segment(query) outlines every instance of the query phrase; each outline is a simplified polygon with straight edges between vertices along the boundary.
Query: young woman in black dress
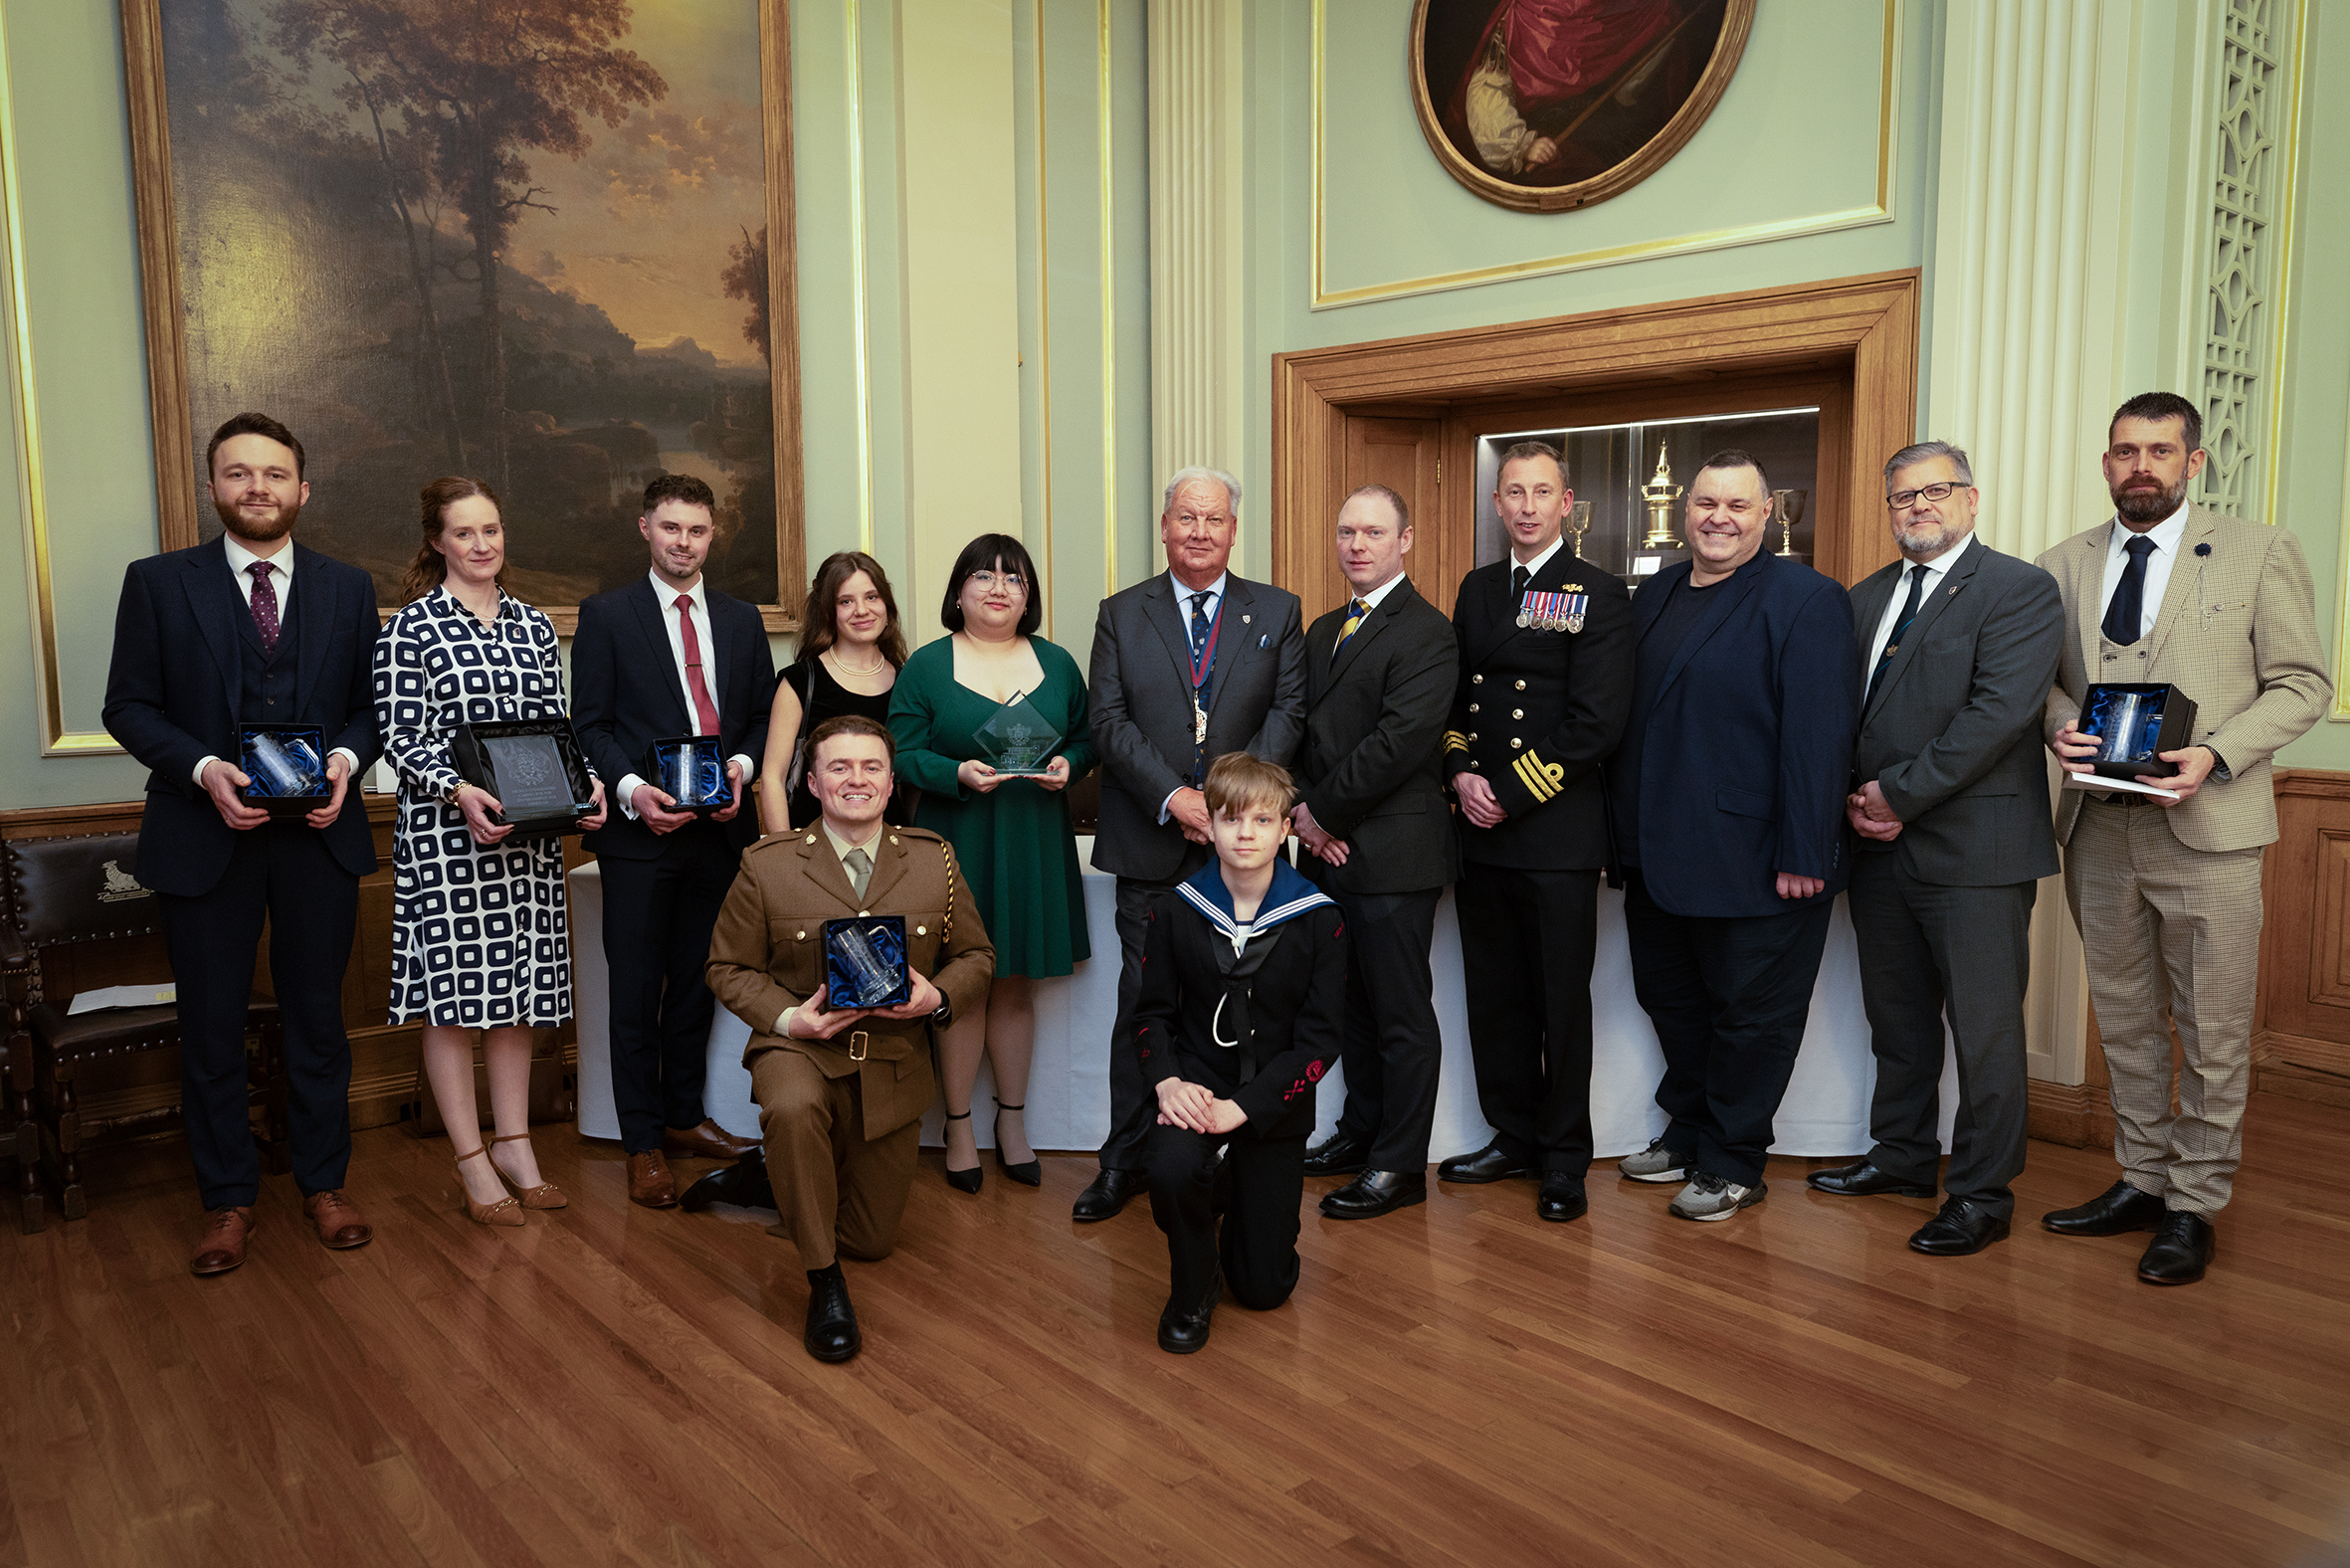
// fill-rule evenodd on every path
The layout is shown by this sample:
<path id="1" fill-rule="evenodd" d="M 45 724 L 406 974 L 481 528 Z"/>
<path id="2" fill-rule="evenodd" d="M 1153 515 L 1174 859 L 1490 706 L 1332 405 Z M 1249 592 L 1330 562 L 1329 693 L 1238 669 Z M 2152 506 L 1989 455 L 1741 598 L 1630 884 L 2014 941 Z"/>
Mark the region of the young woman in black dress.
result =
<path id="1" fill-rule="evenodd" d="M 797 661 L 781 672 L 773 699 L 767 747 L 756 789 L 763 831 L 772 835 L 814 823 L 822 815 L 803 777 L 789 777 L 795 747 L 818 723 L 852 712 L 885 724 L 896 674 L 908 655 L 889 582 L 881 564 L 865 552 L 850 550 L 829 555 L 816 571 L 804 613 Z M 884 820 L 891 825 L 909 825 L 912 817 L 902 786 L 884 810 Z"/>

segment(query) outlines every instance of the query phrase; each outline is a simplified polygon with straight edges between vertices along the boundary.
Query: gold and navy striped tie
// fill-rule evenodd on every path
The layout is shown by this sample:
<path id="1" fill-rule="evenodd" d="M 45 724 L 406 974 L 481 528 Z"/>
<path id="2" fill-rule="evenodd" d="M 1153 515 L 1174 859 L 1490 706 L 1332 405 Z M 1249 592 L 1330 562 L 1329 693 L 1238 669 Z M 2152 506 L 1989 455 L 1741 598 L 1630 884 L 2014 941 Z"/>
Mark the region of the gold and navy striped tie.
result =
<path id="1" fill-rule="evenodd" d="M 1349 617 L 1343 624 L 1340 636 L 1333 648 L 1333 655 L 1342 650 L 1368 613 L 1371 607 L 1366 601 L 1358 597 L 1351 600 Z"/>

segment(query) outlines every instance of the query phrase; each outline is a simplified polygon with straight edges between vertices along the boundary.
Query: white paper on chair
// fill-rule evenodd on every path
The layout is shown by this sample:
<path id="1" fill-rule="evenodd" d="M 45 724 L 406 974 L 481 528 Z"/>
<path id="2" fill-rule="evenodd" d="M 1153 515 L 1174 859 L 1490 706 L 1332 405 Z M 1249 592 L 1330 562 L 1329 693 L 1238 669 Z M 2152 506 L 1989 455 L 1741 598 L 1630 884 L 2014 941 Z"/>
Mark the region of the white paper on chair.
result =
<path id="1" fill-rule="evenodd" d="M 69 1016 L 112 1008 L 138 1008 L 176 1005 L 176 986 L 173 982 L 160 985 L 132 985 L 111 987 L 77 993 L 68 1008 Z"/>
<path id="2" fill-rule="evenodd" d="M 2183 798 L 2177 792 L 2139 782 L 2133 778 L 2116 778 L 2095 774 L 2083 774 L 2066 772 L 2063 787 L 2101 793 L 2115 791 L 2144 794 L 2175 801 Z"/>

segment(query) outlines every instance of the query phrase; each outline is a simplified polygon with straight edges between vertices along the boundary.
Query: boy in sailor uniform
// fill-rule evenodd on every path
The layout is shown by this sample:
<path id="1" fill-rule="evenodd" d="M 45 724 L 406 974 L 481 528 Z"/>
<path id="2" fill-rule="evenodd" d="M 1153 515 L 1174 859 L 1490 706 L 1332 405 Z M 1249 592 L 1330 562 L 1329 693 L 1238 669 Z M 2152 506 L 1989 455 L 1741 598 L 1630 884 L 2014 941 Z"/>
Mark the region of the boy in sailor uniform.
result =
<path id="1" fill-rule="evenodd" d="M 1286 770 L 1240 751 L 1220 757 L 1207 773 L 1205 791 L 1217 857 L 1161 901 L 1150 918 L 1130 1046 L 1159 1108 L 1146 1145 L 1152 1216 L 1169 1241 L 1173 1286 L 1157 1332 L 1162 1349 L 1182 1355 L 1203 1347 L 1225 1281 L 1243 1306 L 1266 1311 L 1286 1301 L 1299 1275 L 1298 1235 L 1306 1141 L 1315 1123 L 1315 1085 L 1339 1053 L 1346 966 L 1345 924 L 1337 905 L 1279 858 L 1295 790 Z"/>

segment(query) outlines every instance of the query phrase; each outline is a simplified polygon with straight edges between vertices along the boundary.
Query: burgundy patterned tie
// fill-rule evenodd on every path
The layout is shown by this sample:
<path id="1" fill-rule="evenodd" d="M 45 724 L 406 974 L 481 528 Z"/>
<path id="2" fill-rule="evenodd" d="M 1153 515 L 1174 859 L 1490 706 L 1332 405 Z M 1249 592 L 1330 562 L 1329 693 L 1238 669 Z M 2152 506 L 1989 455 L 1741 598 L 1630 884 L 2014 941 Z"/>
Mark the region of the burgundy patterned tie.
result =
<path id="1" fill-rule="evenodd" d="M 701 651 L 691 614 L 692 600 L 688 594 L 679 594 L 676 601 L 696 719 L 704 734 L 719 734 L 719 718 L 704 678 Z"/>
<path id="2" fill-rule="evenodd" d="M 248 569 L 254 579 L 251 607 L 266 653 L 273 653 L 281 633 L 279 598 L 272 581 L 273 563 L 266 561 L 256 561 Z"/>

